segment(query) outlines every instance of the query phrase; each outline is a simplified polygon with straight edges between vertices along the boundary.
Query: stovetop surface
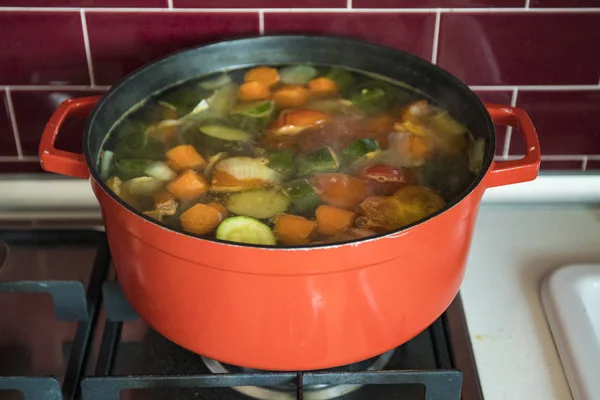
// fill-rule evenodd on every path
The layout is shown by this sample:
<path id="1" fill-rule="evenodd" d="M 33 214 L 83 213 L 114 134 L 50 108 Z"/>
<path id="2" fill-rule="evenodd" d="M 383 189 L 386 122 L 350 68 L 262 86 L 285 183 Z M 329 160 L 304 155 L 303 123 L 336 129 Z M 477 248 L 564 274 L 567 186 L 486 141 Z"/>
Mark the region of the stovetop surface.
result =
<path id="1" fill-rule="evenodd" d="M 264 398 L 289 399 L 319 399 L 336 394 L 340 400 L 373 399 L 477 400 L 482 398 L 460 298 L 456 299 L 442 317 L 417 337 L 384 356 L 345 368 L 300 373 L 255 371 L 224 365 L 230 373 L 214 374 L 208 367 L 203 357 L 182 348 L 161 336 L 140 319 L 125 299 L 114 277 L 105 235 L 96 231 L 66 230 L 0 230 L 0 263 L 3 252 L 1 243 L 7 244 L 8 251 L 4 265 L 0 267 L 0 399 L 80 400 L 223 399 L 251 399 L 243 392 Z"/>

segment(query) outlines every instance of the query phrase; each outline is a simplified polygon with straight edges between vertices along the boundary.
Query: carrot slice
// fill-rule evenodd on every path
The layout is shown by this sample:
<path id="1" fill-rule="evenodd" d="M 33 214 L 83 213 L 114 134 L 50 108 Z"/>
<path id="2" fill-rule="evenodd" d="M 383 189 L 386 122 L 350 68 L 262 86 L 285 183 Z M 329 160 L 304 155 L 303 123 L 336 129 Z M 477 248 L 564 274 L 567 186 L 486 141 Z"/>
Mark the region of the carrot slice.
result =
<path id="1" fill-rule="evenodd" d="M 237 94 L 237 98 L 242 102 L 262 100 L 268 99 L 271 95 L 271 93 L 268 86 L 261 82 L 257 81 L 252 81 L 242 84 L 240 87 Z"/>
<path id="2" fill-rule="evenodd" d="M 327 236 L 332 236 L 343 232 L 352 226 L 356 215 L 354 212 L 327 205 L 319 205 L 315 212 L 317 224 L 317 230 L 320 235 Z"/>
<path id="3" fill-rule="evenodd" d="M 180 219 L 182 227 L 185 231 L 200 235 L 206 234 L 214 231 L 223 219 L 221 213 L 215 208 L 205 204 L 196 204 L 181 215 Z"/>
<path id="4" fill-rule="evenodd" d="M 227 218 L 229 216 L 229 212 L 227 208 L 223 205 L 217 202 L 211 202 L 206 205 L 208 206 L 214 208 L 218 211 L 219 211 L 223 219 Z"/>
<path id="5" fill-rule="evenodd" d="M 204 178 L 200 174 L 195 171 L 190 169 L 182 173 L 167 185 L 167 190 L 176 197 L 183 200 L 190 200 L 200 196 L 208 191 L 208 184 Z"/>
<path id="6" fill-rule="evenodd" d="M 299 216 L 288 214 L 283 214 L 275 223 L 273 232 L 279 241 L 280 242 L 285 245 L 301 245 L 308 244 L 313 238 L 316 232 L 317 226 L 316 222 Z"/>
<path id="7" fill-rule="evenodd" d="M 275 85 L 279 81 L 279 77 L 277 69 L 263 66 L 261 67 L 257 67 L 250 70 L 245 73 L 244 78 L 245 82 L 259 82 L 268 87 Z"/>
<path id="8" fill-rule="evenodd" d="M 198 153 L 192 145 L 179 145 L 169 150 L 166 154 L 167 162 L 171 168 L 178 172 L 188 169 L 201 169 L 206 166 L 206 162 L 202 156 Z"/>
<path id="9" fill-rule="evenodd" d="M 325 173 L 321 174 L 317 174 L 311 178 L 311 182 L 315 188 L 322 201 L 333 206 L 346 209 L 351 209 L 357 205 L 365 198 L 369 195 L 370 188 L 368 182 L 346 174 L 340 173 Z"/>
<path id="10" fill-rule="evenodd" d="M 286 85 L 276 90 L 273 95 L 273 99 L 277 108 L 282 109 L 291 108 L 295 108 L 300 107 L 304 105 L 308 102 L 310 95 L 309 91 L 304 87 L 300 85 Z"/>
<path id="11" fill-rule="evenodd" d="M 336 95 L 338 91 L 336 84 L 333 80 L 324 77 L 320 77 L 312 80 L 308 82 L 308 88 L 311 94 L 318 97 L 324 97 L 329 96 Z"/>

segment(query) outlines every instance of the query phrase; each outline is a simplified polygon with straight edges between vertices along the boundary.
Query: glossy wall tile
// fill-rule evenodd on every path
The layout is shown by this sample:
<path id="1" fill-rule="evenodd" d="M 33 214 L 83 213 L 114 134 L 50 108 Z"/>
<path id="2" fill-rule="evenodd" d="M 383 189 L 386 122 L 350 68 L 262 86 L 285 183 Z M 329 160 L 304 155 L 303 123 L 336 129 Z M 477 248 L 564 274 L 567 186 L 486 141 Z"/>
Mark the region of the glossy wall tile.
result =
<path id="1" fill-rule="evenodd" d="M 168 7 L 168 0 L 0 0 L 0 6 L 25 7 L 145 7 Z"/>
<path id="2" fill-rule="evenodd" d="M 347 0 L 297 0 L 293 1 L 269 0 L 173 0 L 174 7 L 179 8 L 346 8 L 347 4 Z"/>
<path id="3" fill-rule="evenodd" d="M 600 87 L 599 90 L 579 91 L 528 91 L 519 92 L 517 105 L 527 110 L 539 133 L 541 151 L 545 155 L 578 155 L 585 154 L 600 155 L 600 95 Z M 520 142 L 512 141 L 510 153 L 515 154 L 524 154 L 524 145 Z"/>
<path id="4" fill-rule="evenodd" d="M 592 50 L 591 45 L 594 40 L 597 44 L 600 37 L 600 12 L 563 14 L 555 13 L 451 13 L 441 15 L 439 45 L 438 64 L 471 85 L 553 85 L 598 84 L 600 77 L 600 52 Z"/>
<path id="5" fill-rule="evenodd" d="M 161 13 L 140 13 L 87 13 L 87 23 L 91 53 L 96 83 L 100 85 L 111 85 L 131 71 L 147 63 L 174 52 L 231 37 L 251 35 L 257 35 L 259 31 L 258 13 L 183 13 L 179 12 Z"/>
<path id="6" fill-rule="evenodd" d="M 0 93 L 0 156 L 17 156 L 17 150 L 12 125 L 10 119 L 10 114 L 6 96 L 5 93 Z"/>
<path id="7" fill-rule="evenodd" d="M 435 14 L 415 13 L 408 14 L 394 13 L 358 13 L 264 13 L 264 34 L 289 33 L 311 33 L 350 37 L 369 41 L 409 52 L 423 58 L 431 60 L 435 19 Z"/>
<path id="8" fill-rule="evenodd" d="M 30 12 L 0 11 L 0 85 L 86 85 L 90 83 L 89 79 L 80 12 Z"/>
<path id="9" fill-rule="evenodd" d="M 353 0 L 352 5 L 357 8 L 426 8 L 430 7 L 457 8 L 463 7 L 466 8 L 491 7 L 523 7 L 525 4 L 525 0 Z"/>

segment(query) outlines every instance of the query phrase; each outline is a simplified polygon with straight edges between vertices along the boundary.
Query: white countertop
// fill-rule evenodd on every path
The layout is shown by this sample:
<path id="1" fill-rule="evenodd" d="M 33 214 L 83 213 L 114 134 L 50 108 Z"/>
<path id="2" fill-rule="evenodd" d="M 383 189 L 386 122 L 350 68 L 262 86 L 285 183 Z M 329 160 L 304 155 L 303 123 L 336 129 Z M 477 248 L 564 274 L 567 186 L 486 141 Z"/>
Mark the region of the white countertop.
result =
<path id="1" fill-rule="evenodd" d="M 500 206 L 491 205 L 482 207 L 478 221 L 465 279 L 462 288 L 462 296 L 485 400 L 563 400 L 572 398 L 546 319 L 540 296 L 541 281 L 549 272 L 559 267 L 571 264 L 600 262 L 600 209 L 566 206 Z"/>
<path id="2" fill-rule="evenodd" d="M 556 176 L 546 175 L 531 183 L 491 189 L 486 193 L 480 213 L 468 263 L 467 273 L 462 288 L 462 296 L 485 400 L 568 400 L 572 398 L 542 307 L 540 296 L 541 281 L 550 271 L 568 264 L 600 262 L 600 208 L 592 208 L 600 205 L 600 175 Z M 78 180 L 25 180 L 0 178 L 0 219 L 43 218 L 61 218 L 74 219 L 99 217 L 99 209 L 87 181 Z"/>

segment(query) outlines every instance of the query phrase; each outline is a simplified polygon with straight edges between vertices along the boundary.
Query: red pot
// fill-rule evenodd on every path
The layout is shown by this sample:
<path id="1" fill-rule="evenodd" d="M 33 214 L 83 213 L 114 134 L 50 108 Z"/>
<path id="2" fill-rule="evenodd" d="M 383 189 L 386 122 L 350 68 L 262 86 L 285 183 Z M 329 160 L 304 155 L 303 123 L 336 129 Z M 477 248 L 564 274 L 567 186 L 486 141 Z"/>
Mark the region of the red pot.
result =
<path id="1" fill-rule="evenodd" d="M 89 179 L 101 206 L 109 243 L 120 283 L 127 298 L 140 316 L 165 337 L 192 351 L 230 364 L 266 370 L 312 370 L 348 364 L 378 355 L 413 338 L 441 315 L 457 294 L 462 280 L 480 199 L 487 188 L 532 180 L 537 176 L 540 160 L 539 144 L 534 127 L 525 112 L 518 108 L 488 104 L 485 110 L 475 95 L 455 78 L 427 62 L 397 51 L 369 44 L 334 38 L 310 37 L 262 37 L 221 43 L 180 53 L 162 60 L 130 75 L 103 97 L 89 118 L 84 138 L 84 155 L 57 150 L 54 145 L 62 123 L 73 114 L 88 114 L 100 96 L 67 100 L 57 110 L 46 127 L 40 145 L 40 154 L 44 170 Z M 383 236 L 342 244 L 292 248 L 269 248 L 220 242 L 175 231 L 145 217 L 114 196 L 100 179 L 95 167 L 102 140 L 110 127 L 124 111 L 154 91 L 182 79 L 237 65 L 239 58 L 256 65 L 311 61 L 349 66 L 403 80 L 431 95 L 468 124 L 473 135 L 487 138 L 486 157 L 482 174 L 466 192 L 446 209 L 421 222 Z M 496 124 L 512 126 L 524 136 L 527 155 L 521 160 L 493 162 L 495 139 L 491 117 Z M 211 66 L 189 67 L 195 56 Z M 358 51 L 366 56 L 357 61 L 348 56 Z"/>

